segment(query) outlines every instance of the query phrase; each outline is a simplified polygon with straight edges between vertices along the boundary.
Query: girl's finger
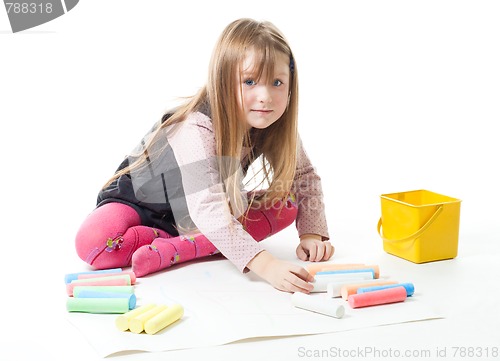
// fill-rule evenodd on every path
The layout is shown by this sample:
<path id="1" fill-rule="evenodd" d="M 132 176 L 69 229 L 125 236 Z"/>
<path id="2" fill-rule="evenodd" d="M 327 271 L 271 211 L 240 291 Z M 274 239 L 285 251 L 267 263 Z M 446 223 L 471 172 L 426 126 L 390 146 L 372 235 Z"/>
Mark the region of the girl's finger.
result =
<path id="1" fill-rule="evenodd" d="M 303 261 L 307 261 L 308 260 L 308 256 L 307 254 L 301 246 L 299 245 L 297 248 L 296 253 L 299 259 Z"/>

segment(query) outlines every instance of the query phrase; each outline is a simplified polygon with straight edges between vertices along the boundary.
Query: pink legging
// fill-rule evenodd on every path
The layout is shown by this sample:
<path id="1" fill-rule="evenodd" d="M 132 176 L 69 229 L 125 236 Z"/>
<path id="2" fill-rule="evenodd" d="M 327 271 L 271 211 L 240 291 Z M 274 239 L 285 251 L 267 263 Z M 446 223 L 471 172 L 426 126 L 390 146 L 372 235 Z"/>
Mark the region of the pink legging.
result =
<path id="1" fill-rule="evenodd" d="M 211 255 L 219 252 L 213 244 L 202 234 L 191 236 L 173 236 L 160 229 L 141 225 L 140 215 L 130 206 L 120 203 L 109 203 L 95 209 L 84 221 L 76 235 L 76 251 L 80 258 L 97 269 L 101 269 L 131 266 L 138 277 L 164 269 L 173 264 Z M 290 225 L 296 219 L 297 213 L 296 205 L 289 199 L 280 211 L 275 207 L 263 210 L 251 209 L 243 225 L 246 230 L 256 241 L 260 241 L 276 233 Z"/>

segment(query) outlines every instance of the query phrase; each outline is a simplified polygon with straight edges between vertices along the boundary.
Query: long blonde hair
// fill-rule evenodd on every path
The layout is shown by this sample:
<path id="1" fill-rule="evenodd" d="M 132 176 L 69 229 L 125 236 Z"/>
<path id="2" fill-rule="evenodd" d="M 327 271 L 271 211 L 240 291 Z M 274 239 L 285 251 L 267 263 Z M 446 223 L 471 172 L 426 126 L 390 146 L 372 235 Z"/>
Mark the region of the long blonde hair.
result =
<path id="1" fill-rule="evenodd" d="M 291 50 L 283 34 L 270 22 L 260 22 L 250 19 L 239 19 L 228 25 L 218 39 L 211 58 L 207 83 L 198 93 L 178 108 L 165 120 L 164 116 L 142 151 L 132 163 L 119 171 L 106 183 L 105 187 L 121 176 L 144 165 L 150 156 L 148 149 L 163 129 L 183 121 L 188 115 L 201 109 L 208 104 L 214 131 L 216 146 L 216 156 L 220 159 L 227 158 L 240 159 L 244 145 L 251 145 L 255 148 L 251 161 L 260 158 L 261 166 L 260 172 L 268 186 L 266 190 L 259 198 L 259 205 L 272 206 L 276 200 L 284 200 L 289 194 L 295 174 L 297 155 L 298 80 L 296 64 Z M 253 129 L 251 138 L 245 122 L 242 118 L 237 96 L 241 91 L 240 68 L 248 50 L 253 50 L 255 57 L 254 70 L 258 79 L 264 73 L 272 76 L 279 54 L 285 54 L 290 60 L 289 104 L 281 118 L 265 129 Z M 235 176 L 237 172 L 235 162 L 219 162 L 219 171 L 228 195 L 237 202 L 241 179 Z M 232 204 L 233 214 L 234 207 L 247 209 L 246 205 Z"/>

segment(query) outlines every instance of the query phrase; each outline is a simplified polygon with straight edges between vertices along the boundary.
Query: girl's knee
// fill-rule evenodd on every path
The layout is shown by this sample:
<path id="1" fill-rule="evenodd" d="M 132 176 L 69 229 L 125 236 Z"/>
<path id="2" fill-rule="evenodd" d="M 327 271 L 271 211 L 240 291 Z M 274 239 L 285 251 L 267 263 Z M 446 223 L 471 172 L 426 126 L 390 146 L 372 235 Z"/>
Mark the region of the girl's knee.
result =
<path id="1" fill-rule="evenodd" d="M 140 224 L 140 217 L 134 209 L 126 205 L 118 203 L 110 203 L 95 209 L 83 222 L 75 237 L 75 245 L 78 256 L 83 260 L 94 267 L 100 269 L 104 268 L 121 267 L 127 266 L 130 262 L 130 245 L 126 244 L 123 236 L 129 228 Z"/>

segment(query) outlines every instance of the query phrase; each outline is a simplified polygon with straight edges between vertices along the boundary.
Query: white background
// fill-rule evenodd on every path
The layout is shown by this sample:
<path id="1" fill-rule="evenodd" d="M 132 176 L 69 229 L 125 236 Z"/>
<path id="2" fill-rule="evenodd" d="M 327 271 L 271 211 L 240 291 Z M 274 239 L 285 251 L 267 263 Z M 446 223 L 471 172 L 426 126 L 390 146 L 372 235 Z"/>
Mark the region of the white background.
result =
<path id="1" fill-rule="evenodd" d="M 42 297 L 55 309 L 64 308 L 63 275 L 87 267 L 75 255 L 73 241 L 80 222 L 93 209 L 99 188 L 148 129 L 177 98 L 191 95 L 204 84 L 211 50 L 220 32 L 230 22 L 242 16 L 271 21 L 284 32 L 294 52 L 300 79 L 300 131 L 307 150 L 322 177 L 332 241 L 341 255 L 342 249 L 364 239 L 376 244 L 380 242 L 376 232 L 381 194 L 422 188 L 462 199 L 461 238 L 460 249 L 474 249 L 474 237 L 488 236 L 498 242 L 499 224 L 498 123 L 500 119 L 500 4 L 495 1 L 238 1 L 83 0 L 66 15 L 35 28 L 12 35 L 6 12 L 0 9 L 0 177 L 2 208 L 0 266 L 4 275 L 0 303 L 7 319 L 1 326 L 12 337 L 7 343 L 31 360 L 31 350 L 43 348 L 43 336 L 37 345 L 35 332 L 51 332 L 62 325 L 51 323 L 50 308 L 39 307 L 41 321 L 23 318 L 23 309 L 36 307 Z M 19 348 L 29 338 L 36 346 Z M 476 253 L 488 253 L 488 249 L 476 249 Z"/>

